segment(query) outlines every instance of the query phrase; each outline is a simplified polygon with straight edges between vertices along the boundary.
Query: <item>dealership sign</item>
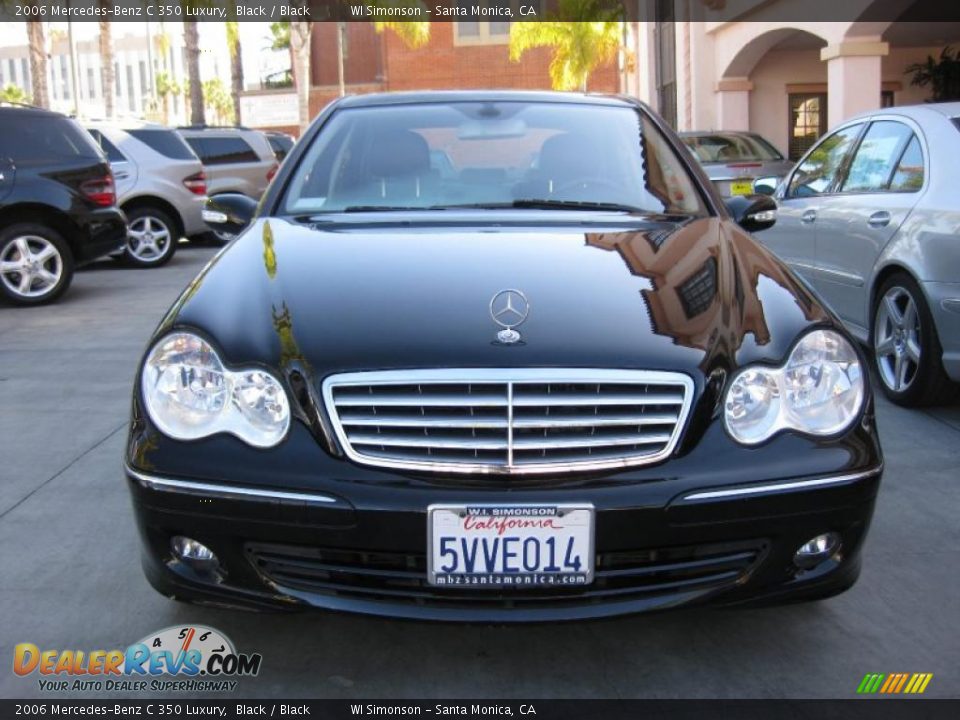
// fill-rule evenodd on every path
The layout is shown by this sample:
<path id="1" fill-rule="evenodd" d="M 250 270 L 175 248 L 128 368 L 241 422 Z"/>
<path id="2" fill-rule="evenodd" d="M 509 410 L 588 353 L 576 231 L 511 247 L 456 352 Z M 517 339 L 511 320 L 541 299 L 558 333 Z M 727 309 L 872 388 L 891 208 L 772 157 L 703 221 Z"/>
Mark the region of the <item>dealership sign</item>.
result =
<path id="1" fill-rule="evenodd" d="M 299 109 L 297 96 L 295 92 L 271 92 L 259 94 L 245 94 L 240 96 L 240 123 L 248 127 L 268 127 L 295 126 L 299 124 Z"/>

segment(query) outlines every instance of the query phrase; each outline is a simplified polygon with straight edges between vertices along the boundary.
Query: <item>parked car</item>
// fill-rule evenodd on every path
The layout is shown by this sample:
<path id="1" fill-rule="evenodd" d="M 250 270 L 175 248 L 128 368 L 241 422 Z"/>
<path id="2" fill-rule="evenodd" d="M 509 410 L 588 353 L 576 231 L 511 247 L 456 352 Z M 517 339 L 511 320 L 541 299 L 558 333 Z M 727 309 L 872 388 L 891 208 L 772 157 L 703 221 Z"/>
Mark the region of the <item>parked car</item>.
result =
<path id="1" fill-rule="evenodd" d="M 644 106 L 628 99 L 547 92 L 378 93 L 338 99 L 323 111 L 288 157 L 260 204 L 239 195 L 210 198 L 206 219 L 241 235 L 192 282 L 158 326 L 137 373 L 125 462 L 149 581 L 167 597 L 257 608 L 324 608 L 411 618 L 486 621 L 552 621 L 614 615 L 704 602 L 735 603 L 814 599 L 841 592 L 855 581 L 882 468 L 871 394 L 856 343 L 808 289 L 748 235 L 774 223 L 773 199 L 737 197 L 724 206 L 678 138 Z M 455 174 L 443 180 L 431 167 L 432 151 L 443 147 Z"/>
<path id="2" fill-rule="evenodd" d="M 948 401 L 956 396 L 956 383 L 960 377 L 960 209 L 955 192 L 960 185 L 960 169 L 954 159 L 960 151 L 960 103 L 891 108 L 849 119 L 814 146 L 774 193 L 780 207 L 777 226 L 761 239 L 810 283 L 856 337 L 870 346 L 883 390 L 896 403 L 911 406 Z"/>
<path id="3" fill-rule="evenodd" d="M 0 290 L 7 299 L 18 305 L 33 305 L 52 301 L 62 295 L 71 283 L 75 267 L 88 263 L 123 247 L 126 234 L 125 218 L 117 206 L 114 182 L 108 163 L 88 134 L 75 122 L 61 114 L 37 108 L 18 106 L 0 106 Z"/>
<path id="4" fill-rule="evenodd" d="M 275 154 L 277 161 L 281 163 L 293 147 L 295 140 L 292 136 L 286 133 L 271 131 L 265 131 L 264 134 Z"/>
<path id="5" fill-rule="evenodd" d="M 704 132 L 696 131 L 681 133 L 682 140 L 703 166 L 722 196 L 747 195 L 754 193 L 754 178 L 781 178 L 794 166 L 771 143 L 758 134 L 749 132 L 719 131 Z M 769 190 L 776 186 L 775 181 Z"/>
<path id="6" fill-rule="evenodd" d="M 176 131 L 159 125 L 117 125 L 109 123 L 90 123 L 87 128 L 110 162 L 116 184 L 119 204 L 126 214 L 128 223 L 128 240 L 121 256 L 130 265 L 149 267 L 163 265 L 173 257 L 180 238 L 204 235 L 208 230 L 202 219 L 202 211 L 206 198 L 206 180 L 201 163 L 191 148 Z"/>
<path id="7" fill-rule="evenodd" d="M 179 128 L 179 132 L 202 162 L 206 176 L 208 195 L 212 197 L 224 193 L 239 193 L 254 199 L 259 199 L 277 170 L 278 161 L 270 144 L 262 132 L 238 127 L 204 127 Z"/>

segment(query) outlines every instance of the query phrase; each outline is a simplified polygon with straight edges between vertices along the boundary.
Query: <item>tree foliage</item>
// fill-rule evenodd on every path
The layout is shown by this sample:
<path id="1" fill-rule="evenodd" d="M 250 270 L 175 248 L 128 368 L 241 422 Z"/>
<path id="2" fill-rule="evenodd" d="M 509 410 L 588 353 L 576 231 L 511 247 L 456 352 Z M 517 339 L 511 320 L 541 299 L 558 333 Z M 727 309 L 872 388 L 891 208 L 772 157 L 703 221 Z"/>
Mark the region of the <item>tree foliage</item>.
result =
<path id="1" fill-rule="evenodd" d="M 952 47 L 948 46 L 942 50 L 938 59 L 929 55 L 924 62 L 912 64 L 905 69 L 906 74 L 912 74 L 911 84 L 920 87 L 931 87 L 931 102 L 940 102 L 960 100 L 960 52 L 954 51 Z"/>
<path id="2" fill-rule="evenodd" d="M 19 86 L 12 84 L 8 84 L 0 90 L 0 102 L 4 102 L 29 104 L 30 100 L 30 96 Z"/>
<path id="3" fill-rule="evenodd" d="M 610 9 L 596 0 L 560 0 L 558 14 L 573 21 L 515 22 L 511 24 L 509 47 L 511 61 L 517 62 L 529 50 L 540 47 L 552 48 L 553 53 L 549 71 L 553 88 L 559 90 L 586 90 L 589 77 L 600 66 L 616 58 L 622 39 L 622 11 L 617 9 Z"/>
<path id="4" fill-rule="evenodd" d="M 389 30 L 396 34 L 409 48 L 419 48 L 425 45 L 429 42 L 430 34 L 430 22 L 374 22 L 376 32 L 382 34 L 385 30 Z"/>

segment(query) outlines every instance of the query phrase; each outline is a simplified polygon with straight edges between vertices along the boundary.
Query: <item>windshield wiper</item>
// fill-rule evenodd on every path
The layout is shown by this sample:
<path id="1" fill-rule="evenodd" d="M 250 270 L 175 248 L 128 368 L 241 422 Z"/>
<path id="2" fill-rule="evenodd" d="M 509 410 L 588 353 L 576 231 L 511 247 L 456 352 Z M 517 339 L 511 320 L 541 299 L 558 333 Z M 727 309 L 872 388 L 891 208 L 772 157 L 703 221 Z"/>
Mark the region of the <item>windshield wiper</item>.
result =
<path id="1" fill-rule="evenodd" d="M 524 209 L 547 209 L 615 211 L 633 213 L 650 214 L 650 212 L 634 206 L 618 203 L 609 202 L 565 200 L 537 198 L 516 199 L 511 203 L 512 207 Z"/>
<path id="2" fill-rule="evenodd" d="M 548 209 L 628 212 L 626 213 L 651 215 L 651 211 L 633 206 L 617 203 L 589 201 L 562 200 L 542 198 L 525 198 L 507 202 L 476 203 L 441 206 L 433 209 Z"/>
<path id="3" fill-rule="evenodd" d="M 331 210 L 330 213 L 333 214 L 339 212 L 345 213 L 364 212 L 386 212 L 409 211 L 437 209 L 435 208 L 416 206 L 396 206 L 374 205 L 355 205 L 346 207 L 341 210 Z"/>

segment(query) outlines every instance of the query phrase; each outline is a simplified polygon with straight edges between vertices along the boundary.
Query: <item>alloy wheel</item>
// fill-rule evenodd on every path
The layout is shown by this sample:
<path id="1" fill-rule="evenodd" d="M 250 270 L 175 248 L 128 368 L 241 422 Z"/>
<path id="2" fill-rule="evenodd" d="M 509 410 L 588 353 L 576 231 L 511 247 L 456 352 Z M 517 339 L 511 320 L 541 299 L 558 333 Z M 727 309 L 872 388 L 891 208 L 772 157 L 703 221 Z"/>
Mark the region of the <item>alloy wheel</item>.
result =
<path id="1" fill-rule="evenodd" d="M 167 225 L 155 216 L 145 215 L 135 219 L 129 223 L 127 244 L 128 250 L 136 259 L 148 263 L 160 261 L 165 256 L 172 241 L 172 235 Z"/>
<path id="2" fill-rule="evenodd" d="M 0 280 L 13 294 L 26 298 L 36 298 L 50 293 L 60 283 L 64 268 L 63 258 L 55 245 L 45 238 L 37 235 L 25 235 L 16 238 L 6 245 L 0 258 Z"/>
<path id="3" fill-rule="evenodd" d="M 906 391 L 916 379 L 920 368 L 921 356 L 920 320 L 916 301 L 908 290 L 900 286 L 893 286 L 884 295 L 877 308 L 874 338 L 874 346 L 880 378 L 888 388 L 898 393 Z"/>

